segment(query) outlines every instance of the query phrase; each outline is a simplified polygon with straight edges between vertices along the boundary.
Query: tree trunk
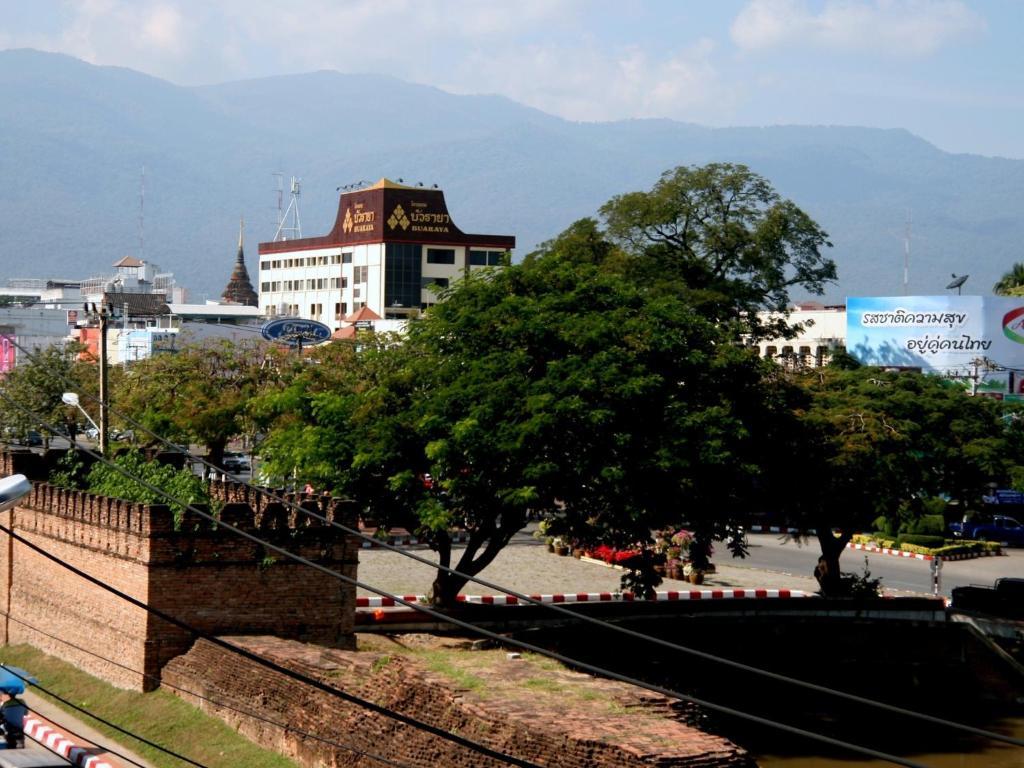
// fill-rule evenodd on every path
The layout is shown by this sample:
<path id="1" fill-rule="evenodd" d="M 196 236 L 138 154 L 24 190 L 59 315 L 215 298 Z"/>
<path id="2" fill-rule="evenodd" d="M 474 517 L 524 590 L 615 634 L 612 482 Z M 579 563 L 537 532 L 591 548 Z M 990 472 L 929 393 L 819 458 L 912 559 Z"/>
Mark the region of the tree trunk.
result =
<path id="1" fill-rule="evenodd" d="M 839 560 L 850 538 L 850 534 L 844 532 L 838 536 L 834 535 L 830 529 L 819 526 L 817 536 L 821 550 L 821 554 L 815 567 L 813 573 L 820 587 L 822 595 L 828 597 L 842 596 L 843 592 Z"/>
<path id="2" fill-rule="evenodd" d="M 455 569 L 463 575 L 456 575 L 439 569 L 432 586 L 430 597 L 432 604 L 438 607 L 453 607 L 457 602 L 457 597 L 462 589 L 469 581 L 469 577 L 474 577 L 490 564 L 511 539 L 514 534 L 521 526 L 510 521 L 507 527 L 503 526 L 496 529 L 472 531 L 465 551 Z M 450 558 L 450 539 L 445 535 L 448 545 L 448 550 Z M 446 565 L 444 554 L 442 551 L 441 564 Z M 476 557 L 482 546 L 484 550 Z"/>

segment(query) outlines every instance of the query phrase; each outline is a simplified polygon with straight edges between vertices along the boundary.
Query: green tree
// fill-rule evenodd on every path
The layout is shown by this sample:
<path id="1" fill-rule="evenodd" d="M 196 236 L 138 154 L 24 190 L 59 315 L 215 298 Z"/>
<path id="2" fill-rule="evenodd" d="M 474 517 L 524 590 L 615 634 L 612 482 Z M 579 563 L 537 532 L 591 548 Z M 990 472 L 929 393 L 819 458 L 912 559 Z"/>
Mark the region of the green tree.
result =
<path id="1" fill-rule="evenodd" d="M 682 293 L 706 318 L 731 326 L 735 332 L 755 336 L 782 336 L 792 332 L 785 319 L 793 287 L 820 294 L 827 283 L 836 279 L 836 265 L 821 252 L 831 245 L 825 232 L 792 201 L 781 198 L 768 181 L 741 164 L 715 163 L 700 167 L 679 167 L 665 173 L 650 191 L 629 193 L 615 197 L 600 209 L 609 239 L 623 248 L 628 279 Z M 769 322 L 759 312 L 776 313 Z"/>
<path id="2" fill-rule="evenodd" d="M 74 425 L 76 430 L 82 420 L 78 411 L 65 405 L 62 400 L 62 393 L 69 391 L 92 393 L 98 390 L 98 375 L 94 366 L 79 359 L 85 348 L 75 342 L 61 346 L 54 345 L 19 355 L 21 363 L 0 381 L 3 393 L 0 403 L 0 420 L 8 432 L 17 437 L 23 437 L 31 430 L 40 430 L 48 444 L 51 435 L 40 422 L 44 421 L 63 431 Z"/>
<path id="3" fill-rule="evenodd" d="M 1016 262 L 1000 279 L 993 287 L 993 293 L 997 295 L 1006 296 L 1024 296 L 1024 263 Z"/>
<path id="4" fill-rule="evenodd" d="M 175 353 L 159 354 L 131 365 L 113 395 L 115 407 L 152 432 L 173 441 L 194 442 L 206 445 L 209 461 L 220 464 L 227 442 L 253 428 L 247 417 L 249 400 L 280 374 L 274 351 L 263 343 L 244 343 L 219 340 L 183 347 Z M 145 435 L 136 434 L 146 442 Z"/>
<path id="5" fill-rule="evenodd" d="M 790 392 L 794 417 L 786 434 L 785 460 L 765 465 L 765 477 L 775 481 L 771 486 L 776 503 L 805 529 L 814 529 L 822 552 L 817 574 L 825 594 L 842 593 L 839 560 L 853 533 L 869 528 L 873 520 L 882 514 L 898 525 L 899 519 L 915 519 L 929 511 L 928 499 L 942 496 L 958 501 L 962 507 L 977 504 L 990 482 L 1005 483 L 1014 474 L 1015 458 L 1020 456 L 1020 429 L 1013 420 L 1005 419 L 1003 406 L 992 399 L 966 396 L 961 388 L 938 377 L 912 373 L 888 373 L 869 368 L 842 370 L 834 368 L 790 375 L 797 389 Z M 793 481 L 793 469 L 798 467 L 801 480 Z"/>
<path id="6" fill-rule="evenodd" d="M 629 546 L 648 542 L 652 525 L 687 516 L 707 521 L 707 530 L 731 518 L 754 469 L 752 434 L 763 415 L 763 363 L 748 349 L 729 343 L 724 333 L 678 294 L 650 292 L 605 267 L 618 251 L 583 224 L 519 265 L 461 281 L 421 320 L 410 327 L 405 341 L 338 348 L 341 381 L 319 364 L 261 404 L 279 420 L 266 446 L 279 474 L 317 475 L 327 487 L 361 500 L 385 524 L 414 525 L 439 553 L 441 565 L 452 565 L 452 532 L 458 528 L 469 536 L 456 569 L 473 576 L 490 564 L 533 511 L 553 519 L 556 528 L 578 540 Z M 432 590 L 435 601 L 451 604 L 466 580 L 439 571 Z"/>

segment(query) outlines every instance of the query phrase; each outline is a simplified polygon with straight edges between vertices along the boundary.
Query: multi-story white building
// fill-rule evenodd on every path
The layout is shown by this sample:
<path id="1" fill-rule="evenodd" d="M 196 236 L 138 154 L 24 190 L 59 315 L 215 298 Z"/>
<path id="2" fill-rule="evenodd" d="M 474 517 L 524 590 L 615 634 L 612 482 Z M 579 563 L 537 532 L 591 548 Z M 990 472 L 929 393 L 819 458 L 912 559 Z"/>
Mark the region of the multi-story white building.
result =
<path id="1" fill-rule="evenodd" d="M 806 366 L 819 367 L 829 362 L 835 350 L 846 347 L 847 325 L 846 305 L 824 305 L 817 302 L 810 301 L 794 304 L 788 322 L 804 327 L 793 339 L 766 339 L 758 342 L 759 356 L 777 360 L 787 366 Z"/>
<path id="2" fill-rule="evenodd" d="M 319 321 L 338 331 L 347 316 L 365 307 L 386 320 L 405 320 L 419 315 L 421 311 L 438 300 L 436 292 L 475 269 L 504 264 L 515 244 L 514 236 L 465 234 L 453 224 L 441 190 L 407 186 L 382 179 L 372 186 L 341 194 L 335 227 L 325 236 L 266 242 L 259 244 L 259 310 L 264 316 L 292 316 Z"/>

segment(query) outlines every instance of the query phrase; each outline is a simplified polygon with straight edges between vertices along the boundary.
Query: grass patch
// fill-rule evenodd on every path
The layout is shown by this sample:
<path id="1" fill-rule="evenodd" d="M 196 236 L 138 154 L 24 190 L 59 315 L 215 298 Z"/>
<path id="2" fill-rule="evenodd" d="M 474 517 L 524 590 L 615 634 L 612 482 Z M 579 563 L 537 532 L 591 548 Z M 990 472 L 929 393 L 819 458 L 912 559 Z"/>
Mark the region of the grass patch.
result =
<path id="1" fill-rule="evenodd" d="M 450 679 L 461 688 L 481 694 L 487 687 L 484 680 L 461 665 L 457 664 L 450 653 L 442 651 L 422 651 L 416 654 L 422 659 L 429 670 Z"/>
<path id="2" fill-rule="evenodd" d="M 563 690 L 564 686 L 560 684 L 556 681 L 549 678 L 530 678 L 522 681 L 521 685 L 526 688 L 533 690 L 537 690 L 555 693 Z"/>
<path id="3" fill-rule="evenodd" d="M 66 663 L 26 645 L 4 646 L 0 657 L 5 662 L 30 670 L 42 686 L 56 694 L 132 732 L 187 756 L 191 759 L 210 768 L 297 768 L 295 763 L 276 753 L 256 746 L 221 721 L 205 714 L 192 705 L 165 691 L 142 693 L 121 690 L 87 674 Z M 182 762 L 53 701 L 58 706 L 81 718 L 113 742 L 121 743 L 141 755 L 158 768 L 180 768 Z M 53 700 L 37 689 L 32 689 L 42 697 Z"/>

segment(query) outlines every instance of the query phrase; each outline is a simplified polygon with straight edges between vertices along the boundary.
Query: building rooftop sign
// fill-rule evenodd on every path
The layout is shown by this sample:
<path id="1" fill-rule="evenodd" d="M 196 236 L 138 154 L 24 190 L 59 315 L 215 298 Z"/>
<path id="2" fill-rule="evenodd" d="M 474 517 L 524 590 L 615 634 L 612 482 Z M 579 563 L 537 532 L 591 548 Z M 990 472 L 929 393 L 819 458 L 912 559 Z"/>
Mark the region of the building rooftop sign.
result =
<path id="1" fill-rule="evenodd" d="M 290 346 L 303 346 L 321 343 L 330 339 L 332 332 L 328 326 L 316 321 L 297 318 L 279 318 L 265 323 L 260 330 L 266 340 L 284 343 Z"/>
<path id="2" fill-rule="evenodd" d="M 465 234 L 455 225 L 448 211 L 443 193 L 440 189 L 406 186 L 383 179 L 372 186 L 341 194 L 335 225 L 328 235 L 287 241 L 264 242 L 259 245 L 260 254 L 366 243 L 397 242 L 456 245 L 469 245 L 510 251 L 516 245 L 514 236 Z"/>

